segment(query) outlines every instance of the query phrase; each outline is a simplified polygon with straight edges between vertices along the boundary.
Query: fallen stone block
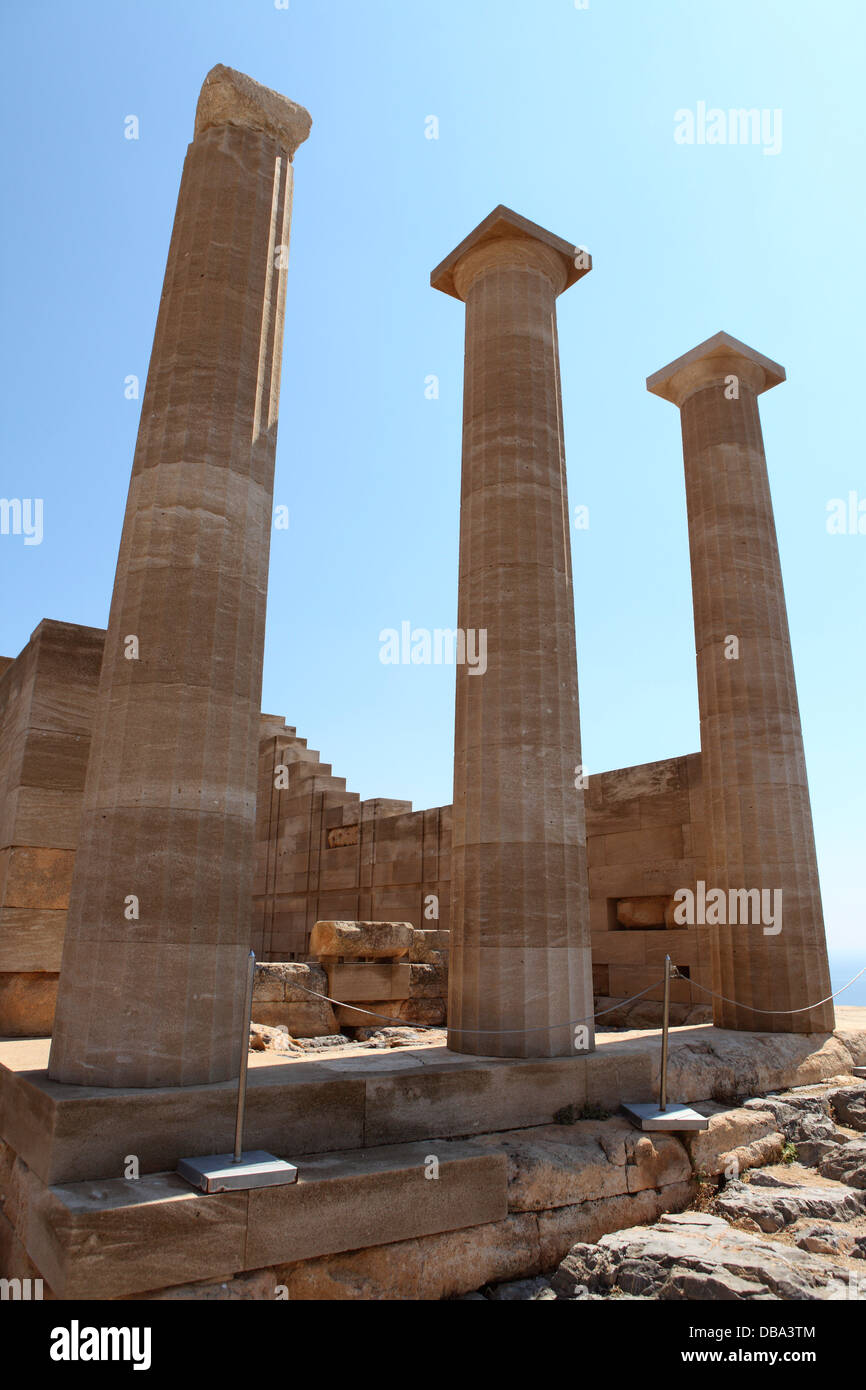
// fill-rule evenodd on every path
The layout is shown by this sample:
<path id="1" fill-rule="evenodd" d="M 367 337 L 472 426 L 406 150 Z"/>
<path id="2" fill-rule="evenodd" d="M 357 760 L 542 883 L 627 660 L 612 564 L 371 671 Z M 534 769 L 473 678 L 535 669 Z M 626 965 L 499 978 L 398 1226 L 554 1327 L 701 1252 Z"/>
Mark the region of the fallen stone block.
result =
<path id="1" fill-rule="evenodd" d="M 271 1028 L 284 1027 L 292 1037 L 312 1039 L 338 1033 L 338 1024 L 331 1006 L 325 1001 L 311 1000 L 303 1003 L 284 1002 L 280 1003 L 253 1003 L 252 1018 L 254 1022 Z"/>
<path id="2" fill-rule="evenodd" d="M 663 1022 L 663 1006 L 660 1001 L 642 1000 L 628 1007 L 626 1018 L 626 1027 L 636 1029 L 661 1027 Z M 672 1002 L 669 1007 L 669 1019 L 671 1026 L 684 1025 L 691 1006 L 681 1003 Z"/>
<path id="3" fill-rule="evenodd" d="M 714 1029 L 696 1041 L 688 1034 L 672 1036 L 668 1075 L 669 1093 L 685 1104 L 710 1099 L 727 1104 L 741 1104 L 743 1097 L 763 1096 L 789 1086 L 814 1084 L 826 1077 L 846 1070 L 849 1055 L 838 1039 L 831 1035 L 764 1034 Z"/>
<path id="4" fill-rule="evenodd" d="M 414 927 L 406 922 L 340 921 L 317 921 L 311 934 L 309 952 L 313 957 L 337 959 L 341 958 L 396 959 L 408 955 L 413 942 Z"/>
<path id="5" fill-rule="evenodd" d="M 253 1022 L 250 1029 L 250 1051 L 272 1051 L 301 1053 L 304 1049 L 289 1034 L 287 1029 L 271 1027 Z"/>

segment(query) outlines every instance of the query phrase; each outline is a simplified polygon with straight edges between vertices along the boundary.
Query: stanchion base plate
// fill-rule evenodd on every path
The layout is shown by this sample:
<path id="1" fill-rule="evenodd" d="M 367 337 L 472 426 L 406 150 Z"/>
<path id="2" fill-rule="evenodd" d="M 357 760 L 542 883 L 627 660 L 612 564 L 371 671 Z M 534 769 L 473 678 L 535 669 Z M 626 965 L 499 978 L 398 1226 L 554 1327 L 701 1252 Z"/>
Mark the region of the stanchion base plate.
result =
<path id="1" fill-rule="evenodd" d="M 207 1193 L 242 1190 L 297 1182 L 298 1167 L 265 1151 L 243 1151 L 240 1162 L 235 1162 L 232 1153 L 182 1159 L 178 1162 L 177 1173 L 192 1185 Z"/>
<path id="2" fill-rule="evenodd" d="M 646 1103 L 623 1103 L 621 1109 L 636 1127 L 645 1131 L 663 1132 L 668 1131 L 700 1131 L 709 1129 L 709 1120 L 690 1107 L 674 1102 L 668 1102 L 665 1110 L 661 1111 L 656 1101 Z"/>

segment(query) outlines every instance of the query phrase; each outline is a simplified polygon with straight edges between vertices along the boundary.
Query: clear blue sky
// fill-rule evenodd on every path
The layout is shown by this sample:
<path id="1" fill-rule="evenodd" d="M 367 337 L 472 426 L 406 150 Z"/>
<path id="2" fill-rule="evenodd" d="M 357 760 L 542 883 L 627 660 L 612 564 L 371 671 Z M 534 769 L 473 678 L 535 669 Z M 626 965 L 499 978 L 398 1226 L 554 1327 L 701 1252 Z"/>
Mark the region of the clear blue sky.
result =
<path id="1" fill-rule="evenodd" d="M 721 328 L 785 364 L 789 382 L 762 398 L 762 410 L 797 668 L 828 924 L 836 949 L 862 944 L 866 761 L 863 736 L 865 536 L 826 534 L 827 501 L 866 490 L 862 426 L 864 285 L 862 79 L 866 8 L 859 0 L 732 0 L 594 0 L 582 11 L 570 0 L 289 0 L 164 0 L 6 3 L 3 7 L 4 310 L 1 496 L 44 498 L 44 540 L 38 547 L 1 535 L 0 652 L 15 655 L 43 616 L 105 626 L 140 405 L 124 398 L 124 378 L 146 372 L 179 178 L 201 80 L 217 61 L 239 68 L 309 107 L 315 124 L 298 153 L 275 501 L 290 507 L 290 528 L 273 536 L 263 708 L 285 716 L 358 792 L 433 805 L 451 801 L 454 669 L 382 666 L 377 635 L 382 627 L 455 625 L 463 307 L 429 288 L 429 271 L 500 201 L 592 251 L 596 268 L 559 302 L 570 501 L 590 506 L 590 529 L 573 537 L 585 764 L 591 772 L 697 750 L 699 743 L 684 490 L 677 410 L 645 393 L 644 377 Z M 674 113 L 701 103 L 782 111 L 782 149 L 676 144 Z M 425 376 L 440 376 L 440 399 L 425 399 Z M 124 139 L 126 116 L 139 117 L 140 140 Z M 439 117 L 440 139 L 425 139 L 427 116 Z"/>

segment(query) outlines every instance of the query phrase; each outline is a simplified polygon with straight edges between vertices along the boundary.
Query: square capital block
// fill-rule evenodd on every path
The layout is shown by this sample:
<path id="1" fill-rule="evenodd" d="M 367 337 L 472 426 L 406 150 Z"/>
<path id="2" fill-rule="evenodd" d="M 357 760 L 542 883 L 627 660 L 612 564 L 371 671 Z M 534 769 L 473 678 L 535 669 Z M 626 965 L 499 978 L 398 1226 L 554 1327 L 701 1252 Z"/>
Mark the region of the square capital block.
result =
<path id="1" fill-rule="evenodd" d="M 498 205 L 431 273 L 431 286 L 458 299 L 464 298 L 459 278 L 455 279 L 455 272 L 470 254 L 475 255 L 484 248 L 493 248 L 498 242 L 521 242 L 528 252 L 534 247 L 541 261 L 555 268 L 561 283 L 558 293 L 568 288 L 592 269 L 592 260 L 587 250 L 561 238 L 525 218 L 503 205 Z"/>
<path id="2" fill-rule="evenodd" d="M 694 392 L 723 379 L 730 374 L 742 376 L 757 395 L 785 381 L 786 373 L 783 367 L 727 333 L 720 331 L 647 378 L 646 385 L 648 391 L 679 406 Z"/>

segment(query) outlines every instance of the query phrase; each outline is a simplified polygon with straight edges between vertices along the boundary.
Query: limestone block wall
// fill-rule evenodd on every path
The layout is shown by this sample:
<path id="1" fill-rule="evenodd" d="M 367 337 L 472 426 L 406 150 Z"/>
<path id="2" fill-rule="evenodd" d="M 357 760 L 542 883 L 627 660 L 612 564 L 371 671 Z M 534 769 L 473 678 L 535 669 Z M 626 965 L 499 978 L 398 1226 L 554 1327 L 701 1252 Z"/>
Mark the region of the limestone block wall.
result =
<path id="1" fill-rule="evenodd" d="M 674 925 L 672 896 L 678 888 L 692 888 L 703 875 L 704 831 L 700 754 L 695 754 L 590 776 L 587 797 L 587 847 L 591 913 L 594 993 L 601 1006 L 636 994 L 661 977 L 666 952 L 689 979 L 672 982 L 673 1020 L 683 1022 L 688 1005 L 709 1005 L 709 997 L 693 987 L 692 981 L 712 988 L 709 928 Z M 659 986 L 629 1013 L 629 1026 L 656 1021 L 662 992 Z M 606 1023 L 618 1025 L 626 1020 L 611 1014 Z"/>
<path id="2" fill-rule="evenodd" d="M 80 812 L 104 637 L 101 630 L 46 619 L 36 628 L 23 652 L 0 669 L 0 1036 L 46 1035 L 51 1031 L 70 886 L 78 838 Z"/>
<path id="3" fill-rule="evenodd" d="M 263 960 L 284 961 L 306 956 L 316 920 L 405 921 L 418 928 L 447 930 L 450 881 L 451 807 L 413 812 L 410 802 L 381 798 L 365 800 L 346 790 L 345 779 L 334 777 L 330 768 L 283 720 L 263 715 L 259 765 L 256 868 L 253 895 L 253 948 Z"/>
<path id="4" fill-rule="evenodd" d="M 416 927 L 408 1001 L 391 1001 L 387 1011 L 417 1022 L 442 1023 L 446 996 L 451 865 L 451 806 L 413 811 L 410 803 L 381 797 L 362 801 L 280 716 L 261 715 L 252 946 L 261 962 L 288 962 L 308 958 L 310 933 L 317 920 L 404 921 Z M 48 1035 L 51 1026 L 104 637 L 104 631 L 45 619 L 19 657 L 0 659 L 0 1036 Z M 670 899 L 675 890 L 704 876 L 700 754 L 590 776 L 586 804 L 594 988 L 599 1008 L 638 992 L 660 976 L 665 951 L 694 982 L 711 985 L 707 928 L 670 929 Z M 607 1015 L 607 1025 L 649 1026 L 658 1021 L 657 990 L 627 1013 Z M 687 981 L 673 983 L 675 1021 L 707 999 Z"/>
<path id="5" fill-rule="evenodd" d="M 378 799 L 362 802 L 282 720 L 262 716 L 253 947 L 262 960 L 281 961 L 307 957 L 312 926 L 320 919 L 407 921 L 419 929 L 449 929 L 451 807 L 412 812 L 410 804 Z M 666 951 L 686 979 L 672 985 L 673 1017 L 681 1023 L 692 1007 L 708 1007 L 709 999 L 692 982 L 712 987 L 708 929 L 675 927 L 672 920 L 672 894 L 703 876 L 703 815 L 700 753 L 590 776 L 586 805 L 594 993 L 603 1006 L 638 993 L 661 977 Z M 661 988 L 656 988 L 627 1013 L 607 1016 L 607 1025 L 651 1026 L 658 1022 Z M 430 1003 L 423 1018 L 416 1008 L 416 1021 L 438 1021 L 438 1008 Z M 432 991 L 433 983 L 417 979 L 414 990 Z M 437 900 L 438 920 L 427 917 L 433 896 Z M 444 974 L 448 959 L 436 957 L 435 968 Z M 287 786 L 277 789 L 280 767 Z"/>

